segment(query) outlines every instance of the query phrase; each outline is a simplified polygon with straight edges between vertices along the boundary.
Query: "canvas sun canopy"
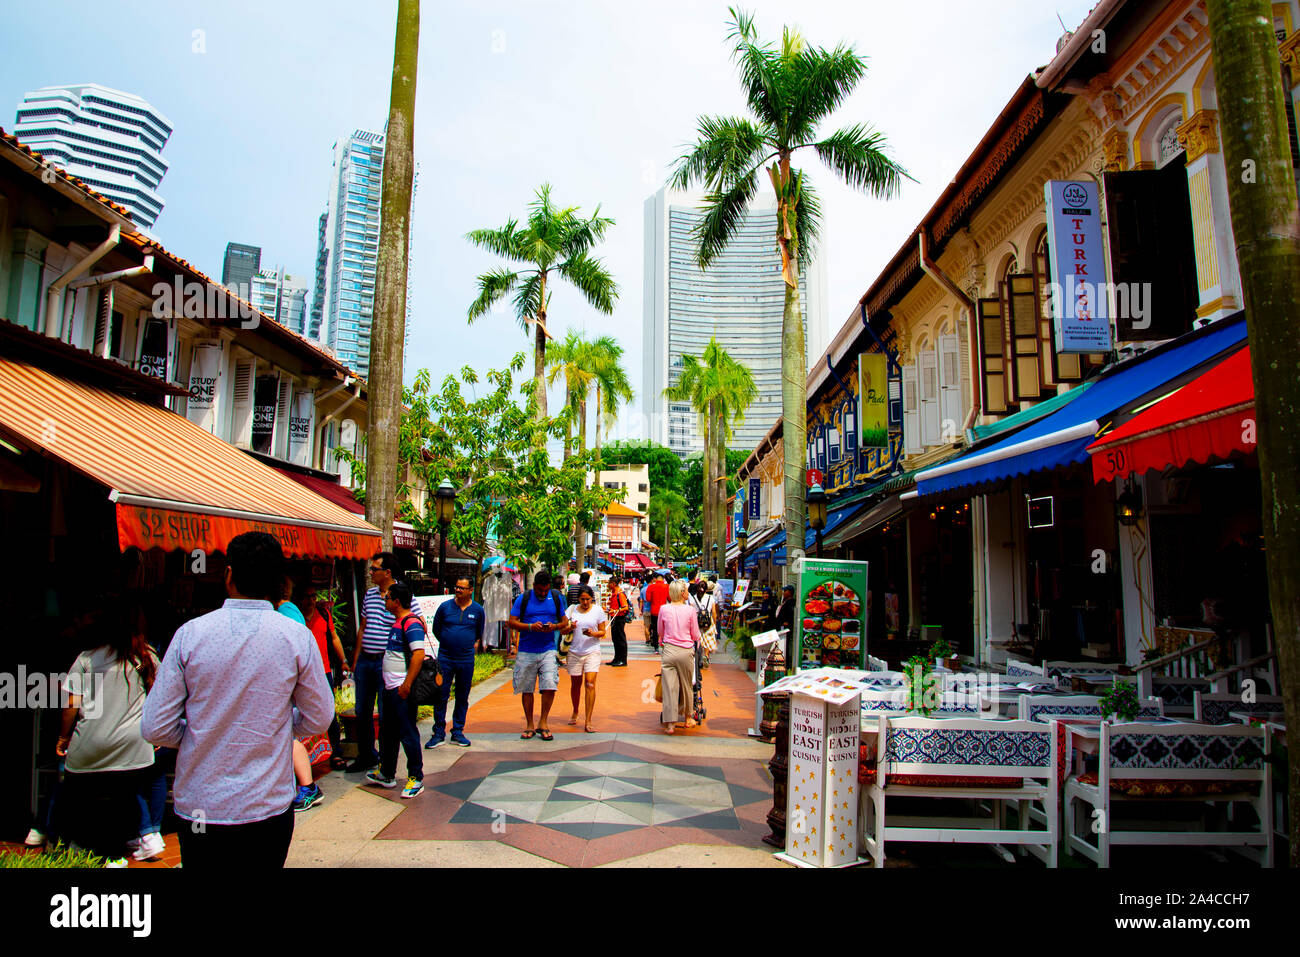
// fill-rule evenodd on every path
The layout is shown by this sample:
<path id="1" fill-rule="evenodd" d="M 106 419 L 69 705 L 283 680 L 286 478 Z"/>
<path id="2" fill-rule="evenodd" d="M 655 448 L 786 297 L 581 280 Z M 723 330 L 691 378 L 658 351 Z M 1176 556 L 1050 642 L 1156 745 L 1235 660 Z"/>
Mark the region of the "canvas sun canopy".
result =
<path id="1" fill-rule="evenodd" d="M 0 357 L 0 431 L 42 451 L 108 488 L 116 509 L 119 547 L 222 551 L 237 534 L 262 530 L 278 538 L 287 554 L 305 557 L 367 559 L 380 547 L 379 531 L 359 517 L 307 489 L 167 409 L 64 378 L 26 363 Z"/>

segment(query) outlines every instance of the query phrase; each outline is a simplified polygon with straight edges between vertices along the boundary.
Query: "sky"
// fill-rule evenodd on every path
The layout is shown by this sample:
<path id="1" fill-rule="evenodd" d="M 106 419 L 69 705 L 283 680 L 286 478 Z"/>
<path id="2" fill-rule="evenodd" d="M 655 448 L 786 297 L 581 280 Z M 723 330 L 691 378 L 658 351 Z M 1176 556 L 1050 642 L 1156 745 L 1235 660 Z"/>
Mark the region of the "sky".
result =
<path id="1" fill-rule="evenodd" d="M 464 240 L 466 232 L 523 218 L 538 186 L 550 182 L 556 202 L 611 217 L 616 223 L 597 250 L 620 286 L 613 316 L 598 314 L 576 292 L 559 286 L 550 301 L 549 326 L 558 339 L 570 328 L 617 337 L 637 397 L 614 434 L 637 435 L 641 395 L 644 201 L 666 182 L 675 161 L 694 139 L 699 115 L 743 115 L 745 105 L 730 53 L 727 3 L 704 0 L 491 0 L 424 3 L 420 40 L 415 137 L 419 180 L 412 221 L 411 322 L 406 378 L 427 367 L 435 382 L 467 365 L 479 371 L 502 367 L 517 350 L 531 352 L 529 340 L 505 307 L 467 327 L 465 314 L 476 293 L 476 277 L 499 263 Z M 396 1 L 63 2 L 44 0 L 39 4 L 6 4 L 0 16 L 0 126 L 10 130 L 23 93 L 46 85 L 93 82 L 142 96 L 176 127 L 163 153 L 171 167 L 159 189 L 167 205 L 153 231 L 165 247 L 219 280 L 225 244 L 232 241 L 261 246 L 263 268 L 282 265 L 292 274 L 313 277 L 319 217 L 326 204 L 334 143 L 358 128 L 381 130 L 388 114 Z M 826 131 L 862 122 L 887 135 L 889 152 L 915 179 L 892 201 L 875 200 L 838 183 L 810 151 L 802 160 L 824 204 L 822 241 L 828 281 L 828 340 L 942 191 L 1027 74 L 1050 61 L 1063 28 L 1077 28 L 1092 4 L 1087 0 L 959 0 L 751 3 L 761 39 L 778 40 L 783 26 L 795 26 L 816 46 L 851 45 L 869 61 L 857 90 L 823 126 Z"/>

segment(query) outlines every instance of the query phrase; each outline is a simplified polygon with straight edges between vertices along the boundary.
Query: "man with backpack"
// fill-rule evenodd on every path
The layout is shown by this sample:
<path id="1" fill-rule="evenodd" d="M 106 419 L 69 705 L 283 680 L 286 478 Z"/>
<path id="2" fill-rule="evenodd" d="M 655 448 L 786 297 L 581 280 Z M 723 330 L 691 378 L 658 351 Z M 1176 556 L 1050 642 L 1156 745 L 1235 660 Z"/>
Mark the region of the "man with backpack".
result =
<path id="1" fill-rule="evenodd" d="M 383 703 L 380 719 L 380 766 L 366 775 L 367 782 L 387 788 L 396 788 L 396 766 L 399 743 L 406 756 L 408 778 L 400 797 L 414 798 L 423 792 L 423 764 L 417 722 L 418 708 L 416 698 L 411 692 L 416 678 L 420 673 L 425 653 L 426 632 L 422 620 L 412 612 L 412 590 L 405 582 L 394 582 L 388 586 L 385 598 L 387 609 L 393 620 L 382 661 Z"/>
<path id="2" fill-rule="evenodd" d="M 565 617 L 565 598 L 552 588 L 552 576 L 544 568 L 535 575 L 532 589 L 520 595 L 513 605 L 508 625 L 516 632 L 516 656 L 513 674 L 513 693 L 520 694 L 527 727 L 520 737 L 526 740 L 539 735 L 545 742 L 554 739 L 547 724 L 558 683 L 557 635 L 571 633 L 574 624 Z M 534 730 L 533 711 L 535 686 L 540 689 L 542 701 L 540 720 Z"/>

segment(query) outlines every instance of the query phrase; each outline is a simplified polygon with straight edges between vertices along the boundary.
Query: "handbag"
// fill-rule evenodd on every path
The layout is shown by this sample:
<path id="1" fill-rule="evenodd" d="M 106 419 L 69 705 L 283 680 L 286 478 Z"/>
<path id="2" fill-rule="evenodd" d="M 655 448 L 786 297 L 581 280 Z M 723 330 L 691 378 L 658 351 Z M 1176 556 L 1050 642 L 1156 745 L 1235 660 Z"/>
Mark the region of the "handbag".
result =
<path id="1" fill-rule="evenodd" d="M 661 673 L 656 676 L 655 691 L 654 696 L 656 702 L 663 703 L 662 675 Z"/>
<path id="2" fill-rule="evenodd" d="M 410 696 L 418 706 L 434 703 L 438 688 L 442 682 L 441 672 L 437 659 L 426 655 L 422 663 L 421 668 L 412 685 Z"/>

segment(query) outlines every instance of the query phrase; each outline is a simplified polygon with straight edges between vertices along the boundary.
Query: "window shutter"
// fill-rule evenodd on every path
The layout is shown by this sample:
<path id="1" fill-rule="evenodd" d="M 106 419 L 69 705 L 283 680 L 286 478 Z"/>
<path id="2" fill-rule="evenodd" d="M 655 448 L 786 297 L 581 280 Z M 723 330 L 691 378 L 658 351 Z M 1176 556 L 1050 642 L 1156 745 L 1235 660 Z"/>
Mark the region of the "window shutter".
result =
<path id="1" fill-rule="evenodd" d="M 910 365 L 902 368 L 901 375 L 904 449 L 908 454 L 920 452 L 923 447 L 921 440 L 921 418 L 916 365 Z"/>
<path id="2" fill-rule="evenodd" d="M 841 432 L 832 424 L 826 431 L 827 437 L 828 458 L 830 465 L 838 464 L 841 458 Z"/>
<path id="3" fill-rule="evenodd" d="M 287 458 L 288 430 L 293 381 L 291 376 L 281 373 L 279 382 L 273 440 L 273 454 L 280 458 Z"/>
<path id="4" fill-rule="evenodd" d="M 939 393 L 940 391 L 939 412 L 940 442 L 954 441 L 960 433 L 963 421 L 962 408 L 962 396 L 958 341 L 957 335 L 944 335 L 939 337 L 938 343 Z"/>
<path id="5" fill-rule="evenodd" d="M 983 411 L 989 414 L 1002 414 L 1009 410 L 1009 384 L 1006 372 L 1004 331 L 1000 299 L 990 298 L 978 300 L 978 320 L 977 327 L 982 377 Z"/>
<path id="6" fill-rule="evenodd" d="M 250 359 L 236 359 L 233 389 L 231 442 L 239 448 L 250 448 L 254 401 L 255 371 L 256 360 Z"/>
<path id="7" fill-rule="evenodd" d="M 968 319 L 960 319 L 957 326 L 959 377 L 959 386 L 961 410 L 961 418 L 963 422 L 972 406 L 971 357 L 970 350 L 970 325 Z"/>
<path id="8" fill-rule="evenodd" d="M 1033 274 L 1012 274 L 1002 285 L 1004 311 L 1008 319 L 1007 326 L 1010 337 L 1011 367 L 1013 386 L 1014 401 L 1037 401 L 1043 394 L 1042 358 L 1041 354 L 1039 304 Z"/>
<path id="9" fill-rule="evenodd" d="M 857 426 L 855 410 L 856 403 L 850 402 L 845 404 L 843 412 L 843 433 L 845 441 L 846 458 L 853 460 L 857 450 Z"/>
<path id="10" fill-rule="evenodd" d="M 113 287 L 109 285 L 102 290 L 99 300 L 95 324 L 93 346 L 93 353 L 98 356 L 107 357 L 108 344 L 112 314 L 113 298 Z"/>
<path id="11" fill-rule="evenodd" d="M 892 431 L 902 430 L 903 425 L 903 399 L 901 371 L 894 371 L 899 368 L 891 364 L 888 376 L 888 428 Z"/>
<path id="12" fill-rule="evenodd" d="M 1045 368 L 1051 371 L 1046 381 L 1050 385 L 1060 382 L 1076 382 L 1082 380 L 1083 366 L 1083 357 L 1077 354 L 1056 352 L 1052 300 L 1049 287 L 1050 279 L 1048 258 L 1049 250 L 1045 242 L 1035 257 L 1035 268 L 1038 279 L 1038 288 L 1043 329 L 1042 334 Z"/>
<path id="13" fill-rule="evenodd" d="M 941 444 L 938 352 L 934 349 L 927 349 L 919 353 L 917 362 L 920 404 L 920 434 L 922 446 L 928 447 Z"/>

